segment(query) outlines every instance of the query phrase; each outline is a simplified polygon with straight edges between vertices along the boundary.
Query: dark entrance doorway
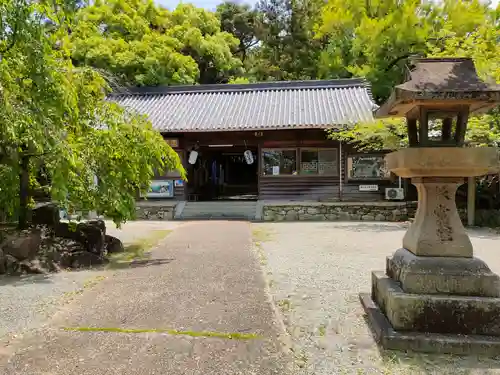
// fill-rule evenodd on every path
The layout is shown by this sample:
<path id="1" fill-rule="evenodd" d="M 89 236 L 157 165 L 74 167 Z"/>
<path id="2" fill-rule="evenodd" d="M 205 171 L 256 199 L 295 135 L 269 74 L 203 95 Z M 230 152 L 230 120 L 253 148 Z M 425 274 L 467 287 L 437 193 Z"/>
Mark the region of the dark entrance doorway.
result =
<path id="1" fill-rule="evenodd" d="M 258 167 L 257 148 L 234 147 L 222 147 L 201 147 L 197 150 L 199 154 L 195 165 L 188 165 L 188 200 L 200 200 L 204 201 L 219 200 L 256 200 L 258 197 Z M 247 164 L 244 155 L 244 150 L 251 150 L 255 161 L 251 164 Z"/>

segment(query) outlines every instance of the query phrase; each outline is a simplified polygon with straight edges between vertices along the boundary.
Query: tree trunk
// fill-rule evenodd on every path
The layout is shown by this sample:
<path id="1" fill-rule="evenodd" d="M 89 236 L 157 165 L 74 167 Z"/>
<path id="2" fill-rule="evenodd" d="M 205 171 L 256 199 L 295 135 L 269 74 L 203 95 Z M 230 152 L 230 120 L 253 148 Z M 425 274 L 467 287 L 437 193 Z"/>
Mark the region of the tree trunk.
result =
<path id="1" fill-rule="evenodd" d="M 19 175 L 20 180 L 19 191 L 19 206 L 18 229 L 26 229 L 28 225 L 28 219 L 29 187 L 29 156 L 21 156 L 20 167 L 21 169 Z"/>

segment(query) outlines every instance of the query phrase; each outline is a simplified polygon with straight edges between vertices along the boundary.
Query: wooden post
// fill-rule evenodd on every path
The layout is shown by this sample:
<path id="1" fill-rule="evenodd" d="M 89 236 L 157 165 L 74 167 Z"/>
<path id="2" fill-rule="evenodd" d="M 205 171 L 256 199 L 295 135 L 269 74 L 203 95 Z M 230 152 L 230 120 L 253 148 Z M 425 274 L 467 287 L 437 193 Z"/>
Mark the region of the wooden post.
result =
<path id="1" fill-rule="evenodd" d="M 342 147 L 342 141 L 339 141 L 339 201 L 342 201 L 343 195 L 342 172 L 343 170 L 342 166 L 343 168 Z"/>
<path id="2" fill-rule="evenodd" d="M 428 113 L 427 108 L 424 107 L 420 107 L 419 122 L 419 129 L 418 139 L 419 145 L 424 147 L 428 146 Z"/>
<path id="3" fill-rule="evenodd" d="M 443 141 L 447 141 L 451 140 L 452 124 L 452 118 L 446 118 L 442 120 L 442 139 Z"/>
<path id="4" fill-rule="evenodd" d="M 417 125 L 417 120 L 415 119 L 411 119 L 407 118 L 406 120 L 407 124 L 409 147 L 416 147 L 418 144 L 418 137 L 417 132 L 418 134 Z"/>
<path id="5" fill-rule="evenodd" d="M 475 177 L 469 177 L 468 180 L 467 204 L 467 222 L 468 226 L 474 226 L 475 222 L 475 208 L 476 188 Z"/>
<path id="6" fill-rule="evenodd" d="M 467 125 L 469 114 L 469 108 L 467 107 L 458 112 L 456 127 L 456 132 L 455 136 L 456 146 L 461 147 L 463 146 L 464 142 Z"/>

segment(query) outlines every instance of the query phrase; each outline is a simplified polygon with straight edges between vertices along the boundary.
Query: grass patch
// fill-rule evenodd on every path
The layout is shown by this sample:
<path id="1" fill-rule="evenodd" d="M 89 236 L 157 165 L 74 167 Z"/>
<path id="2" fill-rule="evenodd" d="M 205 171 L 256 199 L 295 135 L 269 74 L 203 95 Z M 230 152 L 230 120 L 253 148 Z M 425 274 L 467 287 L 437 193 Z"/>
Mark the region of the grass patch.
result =
<path id="1" fill-rule="evenodd" d="M 85 327 L 74 327 L 76 328 L 67 327 L 62 329 L 66 331 L 93 332 L 102 332 L 125 333 L 129 334 L 148 333 L 165 333 L 171 335 L 184 335 L 194 337 L 209 337 L 230 339 L 237 340 L 247 340 L 260 338 L 261 337 L 255 334 L 231 333 L 227 333 L 203 331 L 182 331 L 170 329 L 135 329 L 113 328 Z"/>
<path id="2" fill-rule="evenodd" d="M 292 308 L 292 304 L 290 300 L 288 299 L 282 299 L 284 300 L 280 300 L 278 303 L 279 308 L 284 312 L 287 312 L 291 310 Z"/>
<path id="3" fill-rule="evenodd" d="M 273 240 L 273 234 L 275 234 L 268 229 L 263 227 L 257 227 L 252 230 L 252 237 L 254 242 L 267 242 Z"/>
<path id="4" fill-rule="evenodd" d="M 320 337 L 324 337 L 326 334 L 326 326 L 325 324 L 321 324 L 318 329 L 318 333 Z"/>
<path id="5" fill-rule="evenodd" d="M 118 268 L 122 266 L 128 266 L 133 260 L 145 260 L 149 258 L 147 251 L 156 245 L 172 231 L 170 230 L 156 230 L 151 232 L 147 237 L 140 238 L 132 243 L 125 246 L 125 251 L 120 253 L 110 254 L 109 257 L 109 266 L 112 268 Z"/>
<path id="6" fill-rule="evenodd" d="M 298 367 L 302 369 L 305 367 L 306 367 L 308 361 L 308 357 L 304 349 L 303 349 L 299 352 L 294 354 L 295 359 L 295 363 Z"/>
<path id="7" fill-rule="evenodd" d="M 100 282 L 106 279 L 106 277 L 104 276 L 96 276 L 96 277 L 86 280 L 83 286 L 83 289 L 86 289 L 91 288 L 96 285 Z"/>

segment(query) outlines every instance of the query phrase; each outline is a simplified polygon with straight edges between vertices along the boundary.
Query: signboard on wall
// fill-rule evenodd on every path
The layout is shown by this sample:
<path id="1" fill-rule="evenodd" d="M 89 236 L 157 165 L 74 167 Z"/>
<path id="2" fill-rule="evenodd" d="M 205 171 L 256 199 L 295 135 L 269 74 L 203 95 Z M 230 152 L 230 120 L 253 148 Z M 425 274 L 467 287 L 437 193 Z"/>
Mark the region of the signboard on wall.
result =
<path id="1" fill-rule="evenodd" d="M 377 191 L 379 190 L 379 186 L 377 185 L 359 185 L 359 191 L 366 191 L 364 192 L 371 191 Z"/>
<path id="2" fill-rule="evenodd" d="M 151 182 L 149 191 L 147 195 L 148 198 L 172 198 L 174 195 L 174 184 L 173 180 L 155 180 Z"/>
<path id="3" fill-rule="evenodd" d="M 178 148 L 179 146 L 179 139 L 175 138 L 166 138 L 165 141 L 170 147 L 174 148 Z"/>
<path id="4" fill-rule="evenodd" d="M 384 155 L 352 155 L 348 157 L 348 175 L 349 179 L 359 179 L 363 180 L 374 179 L 387 179 L 390 177 L 390 173 L 387 169 L 385 161 Z"/>

